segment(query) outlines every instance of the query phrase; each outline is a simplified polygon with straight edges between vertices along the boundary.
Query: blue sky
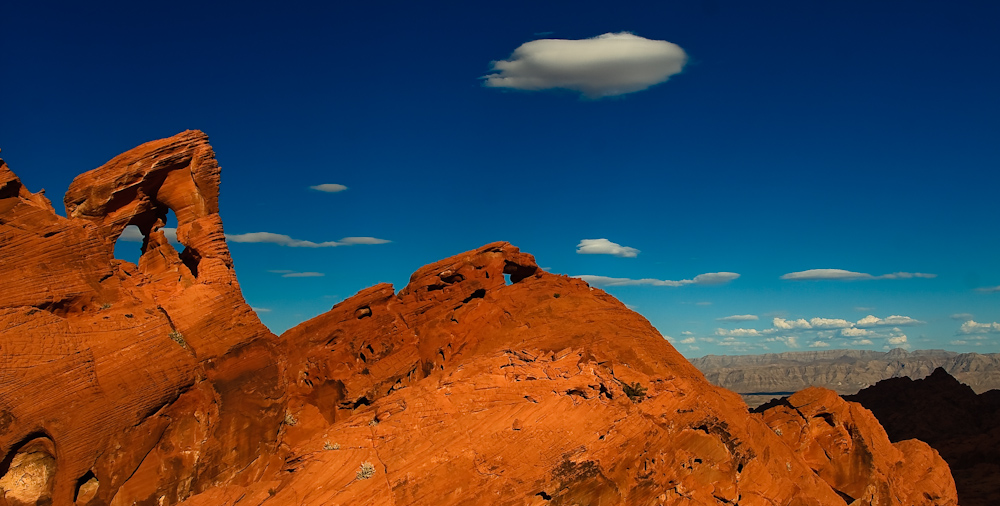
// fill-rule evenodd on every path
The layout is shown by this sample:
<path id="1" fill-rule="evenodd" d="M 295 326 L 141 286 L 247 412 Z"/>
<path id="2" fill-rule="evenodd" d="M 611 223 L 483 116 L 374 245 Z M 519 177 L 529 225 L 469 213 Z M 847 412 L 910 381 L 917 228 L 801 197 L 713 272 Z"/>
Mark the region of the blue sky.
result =
<path id="1" fill-rule="evenodd" d="M 584 275 L 645 316 L 687 356 L 850 347 L 1000 352 L 1000 278 L 997 191 L 1000 180 L 1000 37 L 994 27 L 1000 8 L 996 2 L 766 2 L 643 2 L 624 5 L 578 1 L 493 3 L 329 2 L 325 5 L 236 3 L 214 6 L 180 2 L 155 6 L 66 3 L 6 6 L 0 44 L 1 155 L 33 192 L 45 188 L 57 207 L 72 178 L 139 144 L 192 128 L 208 132 L 223 170 L 222 215 L 228 234 L 275 233 L 290 239 L 258 235 L 230 244 L 245 297 L 271 329 L 279 333 L 377 281 L 393 282 L 398 290 L 421 265 L 497 240 L 510 240 L 556 274 Z M 329 245 L 365 236 L 389 243 Z M 139 245 L 121 241 L 121 256 L 135 255 Z M 324 183 L 347 186 L 337 193 L 310 188 Z"/>

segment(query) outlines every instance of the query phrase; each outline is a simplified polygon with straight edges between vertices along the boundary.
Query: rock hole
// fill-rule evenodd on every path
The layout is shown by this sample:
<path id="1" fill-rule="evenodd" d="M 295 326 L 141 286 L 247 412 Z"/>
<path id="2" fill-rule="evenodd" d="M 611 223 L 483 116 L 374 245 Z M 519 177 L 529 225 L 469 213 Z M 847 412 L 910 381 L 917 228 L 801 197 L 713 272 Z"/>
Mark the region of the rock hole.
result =
<path id="1" fill-rule="evenodd" d="M 534 494 L 538 497 L 542 497 L 541 498 L 546 501 L 550 501 L 553 497 L 543 491 L 539 492 L 540 493 Z"/>
<path id="2" fill-rule="evenodd" d="M 505 261 L 504 272 L 506 280 L 506 275 L 509 275 L 509 283 L 517 283 L 526 278 L 534 275 L 538 270 L 538 268 L 533 266 L 523 266 L 509 261 Z"/>
<path id="3" fill-rule="evenodd" d="M 50 504 L 56 469 L 54 442 L 44 433 L 37 432 L 29 435 L 11 449 L 0 464 L 0 490 L 4 491 L 7 502 L 13 504 Z"/>
<path id="4" fill-rule="evenodd" d="M 469 303 L 472 299 L 477 298 L 484 298 L 486 294 L 486 290 L 482 288 L 476 290 L 462 301 L 464 303 Z"/>
<path id="5" fill-rule="evenodd" d="M 834 490 L 848 505 L 852 504 L 855 500 L 854 498 L 847 494 L 839 490 L 835 489 Z"/>
<path id="6" fill-rule="evenodd" d="M 358 308 L 355 312 L 355 317 L 358 319 L 362 319 L 371 316 L 372 312 L 369 306 L 365 306 Z"/>
<path id="7" fill-rule="evenodd" d="M 445 275 L 441 276 L 440 278 L 444 283 L 448 284 L 452 284 L 460 282 L 465 280 L 465 278 L 462 274 L 454 273 L 455 274 Z"/>
<path id="8" fill-rule="evenodd" d="M 99 485 L 99 481 L 98 480 L 92 471 L 88 471 L 84 476 L 77 480 L 74 502 L 80 505 L 86 505 L 92 498 L 96 496 Z"/>
<path id="9" fill-rule="evenodd" d="M 510 274 L 504 273 L 503 275 L 505 283 L 507 286 L 511 285 L 512 283 Z"/>

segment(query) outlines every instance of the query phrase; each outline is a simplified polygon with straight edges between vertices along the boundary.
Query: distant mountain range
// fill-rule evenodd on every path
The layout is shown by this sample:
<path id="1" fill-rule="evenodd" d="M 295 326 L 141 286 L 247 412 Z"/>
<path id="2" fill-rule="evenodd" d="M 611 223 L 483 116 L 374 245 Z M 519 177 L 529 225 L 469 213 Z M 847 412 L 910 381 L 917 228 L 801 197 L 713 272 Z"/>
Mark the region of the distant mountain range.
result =
<path id="1" fill-rule="evenodd" d="M 712 355 L 691 359 L 691 363 L 703 372 L 710 382 L 741 394 L 750 406 L 756 406 L 774 397 L 785 395 L 813 385 L 831 389 L 841 394 L 853 394 L 882 380 L 897 377 L 924 378 L 940 367 L 978 393 L 1000 387 L 1000 354 L 959 353 L 942 350 L 921 350 L 910 352 L 898 348 L 885 352 L 866 350 L 833 350 L 790 352 L 771 354 L 735 356 Z"/>

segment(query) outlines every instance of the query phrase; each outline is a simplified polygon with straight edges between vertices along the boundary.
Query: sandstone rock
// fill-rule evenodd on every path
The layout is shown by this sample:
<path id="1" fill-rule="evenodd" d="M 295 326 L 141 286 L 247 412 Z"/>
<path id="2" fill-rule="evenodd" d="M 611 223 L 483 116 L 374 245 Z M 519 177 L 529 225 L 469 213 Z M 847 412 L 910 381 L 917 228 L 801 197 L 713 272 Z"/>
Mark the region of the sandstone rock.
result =
<path id="1" fill-rule="evenodd" d="M 240 296 L 217 211 L 219 170 L 203 133 L 189 132 L 145 144 L 76 179 L 66 196 L 67 218 L 57 216 L 45 198 L 27 191 L 5 165 L 0 165 L 0 302 L 0 488 L 0 504 L 186 505 L 524 504 L 807 505 L 881 504 L 954 505 L 954 486 L 946 464 L 921 442 L 891 443 L 869 412 L 827 394 L 808 391 L 763 416 L 750 413 L 737 394 L 712 385 L 641 316 L 582 280 L 544 273 L 532 257 L 505 242 L 493 243 L 419 269 L 399 294 L 387 283 L 373 286 L 276 338 L 263 327 Z M 138 265 L 113 259 L 114 240 L 132 223 L 146 236 Z M 174 251 L 162 229 L 168 209 L 176 213 L 183 252 Z"/>
<path id="2" fill-rule="evenodd" d="M 189 131 L 170 138 L 145 144 L 74 180 L 66 197 L 67 218 L 58 216 L 44 195 L 30 193 L 8 167 L 0 161 L 0 395 L 0 454 L 5 457 L 0 484 L 12 504 L 51 500 L 53 504 L 129 504 L 162 498 L 171 503 L 220 480 L 250 480 L 265 469 L 277 449 L 284 391 L 280 361 L 275 358 L 272 335 L 241 298 L 217 211 L 219 170 L 204 133 Z M 129 223 L 138 226 L 146 236 L 138 266 L 113 258 L 114 242 Z M 162 231 L 168 209 L 177 213 L 179 240 L 187 247 L 179 253 L 167 242 Z M 31 488 L 8 485 L 30 475 L 35 477 Z"/>

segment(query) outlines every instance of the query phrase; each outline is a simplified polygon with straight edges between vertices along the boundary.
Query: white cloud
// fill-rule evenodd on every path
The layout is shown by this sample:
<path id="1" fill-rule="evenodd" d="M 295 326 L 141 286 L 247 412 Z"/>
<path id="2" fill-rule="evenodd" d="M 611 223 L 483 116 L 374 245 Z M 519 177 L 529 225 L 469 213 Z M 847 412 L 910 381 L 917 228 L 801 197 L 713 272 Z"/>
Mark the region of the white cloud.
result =
<path id="1" fill-rule="evenodd" d="M 962 324 L 959 330 L 960 333 L 965 334 L 981 333 L 1000 332 L 1000 323 L 995 322 L 991 323 L 979 323 L 970 319 Z"/>
<path id="2" fill-rule="evenodd" d="M 809 322 L 812 327 L 818 329 L 840 329 L 852 327 L 853 323 L 843 319 L 813 318 Z"/>
<path id="3" fill-rule="evenodd" d="M 780 279 L 787 280 L 847 280 L 880 279 L 898 279 L 921 278 L 934 278 L 937 274 L 899 272 L 875 276 L 870 274 L 839 269 L 810 269 L 810 270 L 788 273 L 781 276 Z"/>
<path id="4" fill-rule="evenodd" d="M 762 334 L 758 330 L 750 328 L 739 328 L 730 330 L 718 328 L 715 333 L 716 335 L 723 336 L 736 336 L 740 337 L 755 336 L 759 336 Z"/>
<path id="5" fill-rule="evenodd" d="M 604 254 L 627 258 L 634 258 L 641 252 L 638 249 L 621 245 L 604 238 L 598 239 L 587 239 L 581 240 L 577 247 L 576 253 L 581 254 Z"/>
<path id="6" fill-rule="evenodd" d="M 782 342 L 787 346 L 791 348 L 798 348 L 800 347 L 797 336 L 773 336 L 764 340 L 770 342 Z"/>
<path id="7" fill-rule="evenodd" d="M 970 313 L 957 313 L 950 315 L 950 318 L 955 320 L 964 321 L 973 320 L 974 315 Z"/>
<path id="8" fill-rule="evenodd" d="M 954 340 L 950 341 L 950 344 L 955 345 L 967 345 L 968 343 L 967 341 L 963 340 Z"/>
<path id="9" fill-rule="evenodd" d="M 996 286 L 990 287 L 981 287 L 976 289 L 976 291 L 984 293 L 993 293 L 1000 292 L 1000 285 Z"/>
<path id="10" fill-rule="evenodd" d="M 793 320 L 788 320 L 776 317 L 772 321 L 773 327 L 786 330 L 793 329 L 808 329 L 812 328 L 811 324 L 807 321 L 803 319 Z"/>
<path id="11" fill-rule="evenodd" d="M 252 307 L 251 308 L 252 310 L 258 313 L 264 313 L 271 312 L 272 310 L 268 308 Z"/>
<path id="12" fill-rule="evenodd" d="M 902 344 L 907 343 L 907 336 L 904 334 L 900 334 L 898 335 L 889 337 L 887 341 L 889 344 L 898 345 Z"/>
<path id="13" fill-rule="evenodd" d="M 696 342 L 696 338 L 692 337 L 688 337 L 688 338 L 683 339 L 679 342 L 682 344 L 692 344 Z"/>
<path id="14" fill-rule="evenodd" d="M 749 321 L 754 321 L 759 320 L 759 317 L 755 315 L 734 315 L 715 319 L 718 321 L 726 322 Z"/>
<path id="15" fill-rule="evenodd" d="M 566 89 L 579 92 L 591 99 L 636 92 L 665 81 L 671 76 L 680 72 L 687 61 L 687 56 L 683 49 L 671 42 L 646 39 L 627 32 L 605 34 L 584 40 L 540 39 L 524 43 L 515 50 L 509 59 L 492 62 L 492 69 L 495 73 L 485 76 L 485 86 L 526 90 Z"/>
<path id="16" fill-rule="evenodd" d="M 817 340 L 810 343 L 809 347 L 817 348 L 822 347 L 829 347 L 830 345 L 829 343 L 822 341 Z"/>
<path id="17" fill-rule="evenodd" d="M 682 335 L 686 335 L 688 336 L 693 335 L 693 332 L 689 331 L 682 331 L 681 333 Z"/>
<path id="18" fill-rule="evenodd" d="M 627 278 L 620 278 L 592 275 L 579 275 L 571 276 L 581 279 L 594 286 L 604 286 L 608 287 L 621 286 L 635 286 L 640 285 L 659 286 L 678 287 L 693 284 L 720 284 L 738 278 L 740 275 L 736 273 L 722 272 L 718 273 L 710 273 L 698 275 L 692 280 L 662 280 L 650 278 L 635 279 Z"/>
<path id="19" fill-rule="evenodd" d="M 853 345 L 872 345 L 873 343 L 871 340 L 867 339 L 858 339 L 851 341 L 852 346 Z"/>
<path id="20" fill-rule="evenodd" d="M 348 187 L 344 185 L 340 184 L 329 184 L 323 184 L 311 186 L 308 188 L 318 191 L 330 193 L 335 193 L 344 191 L 348 189 Z"/>
<path id="21" fill-rule="evenodd" d="M 878 318 L 873 315 L 869 315 L 856 322 L 856 326 L 863 328 L 868 327 L 892 325 L 897 326 L 920 325 L 925 323 L 925 322 L 911 318 L 912 317 L 897 315 L 892 315 L 884 319 Z"/>
<path id="22" fill-rule="evenodd" d="M 844 328 L 839 332 L 845 337 L 858 337 L 873 336 L 874 332 L 865 329 L 857 328 Z"/>
<path id="23" fill-rule="evenodd" d="M 228 241 L 239 243 L 268 243 L 291 247 L 299 247 L 316 248 L 346 246 L 360 244 L 385 244 L 392 241 L 370 237 L 346 237 L 338 241 L 315 242 L 303 240 L 294 239 L 287 235 L 267 232 L 253 232 L 255 233 L 237 234 L 225 234 Z"/>

